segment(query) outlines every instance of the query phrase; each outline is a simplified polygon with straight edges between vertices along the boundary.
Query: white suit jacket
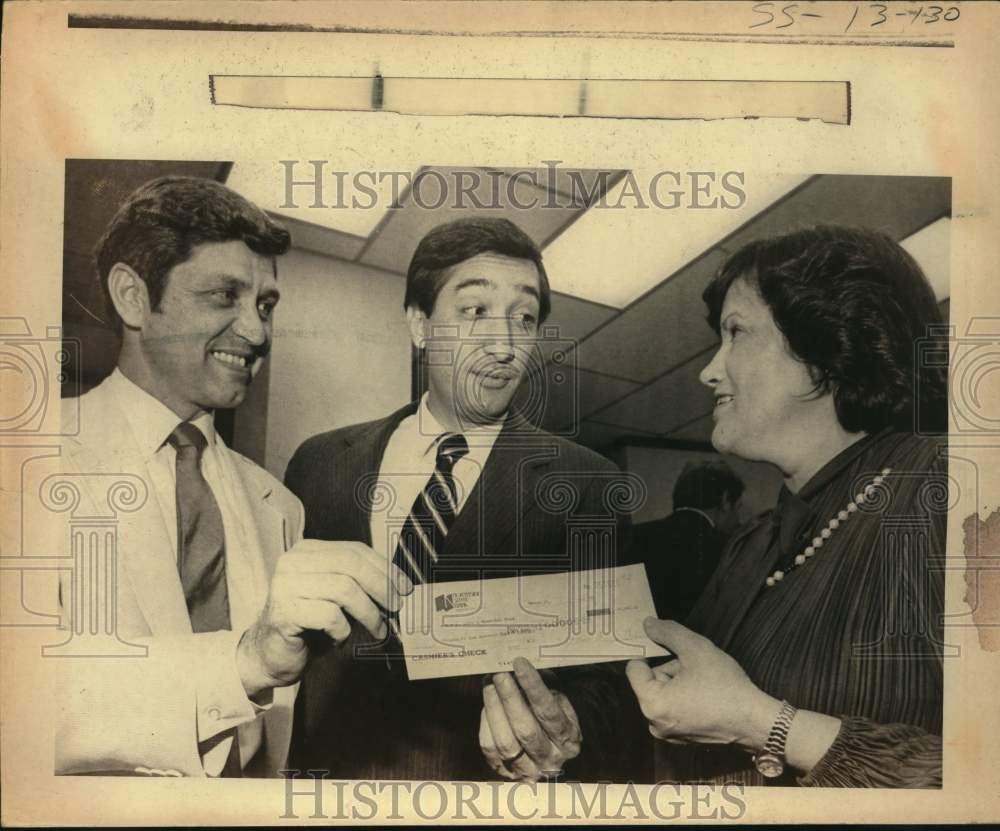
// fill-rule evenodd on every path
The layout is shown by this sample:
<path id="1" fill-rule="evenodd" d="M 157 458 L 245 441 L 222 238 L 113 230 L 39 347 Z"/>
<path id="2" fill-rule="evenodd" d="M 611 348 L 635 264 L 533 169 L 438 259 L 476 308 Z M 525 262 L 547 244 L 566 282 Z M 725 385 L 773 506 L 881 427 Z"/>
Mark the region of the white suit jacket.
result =
<path id="1" fill-rule="evenodd" d="M 59 697 L 55 749 L 57 774 L 97 772 L 205 776 L 197 741 L 200 719 L 227 718 L 211 701 L 199 701 L 195 691 L 231 666 L 234 632 L 193 634 L 173 548 L 141 454 L 122 411 L 104 383 L 64 408 L 63 433 L 73 433 L 75 425 L 66 423 L 79 412 L 79 433 L 65 438 L 60 469 L 76 483 L 96 512 L 107 511 L 107 483 L 117 477 L 139 476 L 148 486 L 145 500 L 117 514 L 117 556 L 114 627 L 119 639 L 146 649 L 146 657 L 79 657 L 56 660 Z M 278 557 L 301 538 L 304 521 L 302 503 L 275 478 L 247 458 L 228 450 L 235 457 L 234 464 L 254 512 L 249 527 L 256 528 L 269 579 Z M 263 745 L 251 765 L 244 768 L 248 775 L 276 775 L 286 760 L 296 687 L 275 688 L 273 706 L 259 717 L 264 719 Z M 68 598 L 80 590 L 80 574 L 68 570 L 60 576 L 60 601 L 64 628 L 70 627 Z"/>

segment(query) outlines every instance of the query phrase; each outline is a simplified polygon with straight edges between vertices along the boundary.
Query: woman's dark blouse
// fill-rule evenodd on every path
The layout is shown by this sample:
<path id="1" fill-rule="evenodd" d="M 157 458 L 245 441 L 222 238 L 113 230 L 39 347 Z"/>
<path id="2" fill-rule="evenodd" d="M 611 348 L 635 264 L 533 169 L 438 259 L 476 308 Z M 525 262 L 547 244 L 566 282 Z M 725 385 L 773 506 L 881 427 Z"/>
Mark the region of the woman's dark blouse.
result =
<path id="1" fill-rule="evenodd" d="M 837 456 L 795 495 L 783 489 L 777 508 L 744 528 L 732 541 L 687 623 L 736 659 L 759 688 L 798 707 L 842 718 L 842 728 L 830 749 L 808 775 L 797 777 L 792 771 L 772 783 L 785 785 L 900 787 L 940 787 L 941 775 L 943 565 L 948 497 L 944 444 L 940 441 L 887 431 L 861 440 Z M 728 747 L 662 745 L 657 749 L 658 779 L 765 784 L 746 752 Z M 790 563 L 846 504 L 888 466 L 893 470 L 863 508 L 851 514 L 806 564 L 791 570 L 775 587 L 765 588 L 765 578 L 781 565 Z"/>

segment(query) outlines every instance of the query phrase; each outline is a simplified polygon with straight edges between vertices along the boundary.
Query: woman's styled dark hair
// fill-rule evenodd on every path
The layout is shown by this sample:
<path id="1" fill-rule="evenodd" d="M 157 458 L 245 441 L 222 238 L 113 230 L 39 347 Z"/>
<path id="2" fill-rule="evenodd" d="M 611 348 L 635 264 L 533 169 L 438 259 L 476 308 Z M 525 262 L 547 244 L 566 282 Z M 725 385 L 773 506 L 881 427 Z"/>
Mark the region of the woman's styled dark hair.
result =
<path id="1" fill-rule="evenodd" d="M 147 182 L 130 195 L 116 213 L 95 249 L 98 275 L 110 317 L 121 331 L 122 324 L 110 296 L 107 277 L 116 263 L 124 263 L 131 267 L 146 283 L 152 309 L 158 310 L 165 289 L 167 276 L 174 267 L 188 260 L 195 246 L 205 243 L 241 240 L 255 253 L 268 257 L 283 255 L 291 245 L 289 232 L 246 199 L 218 182 L 198 177 L 166 176 Z"/>
<path id="2" fill-rule="evenodd" d="M 947 429 L 946 370 L 941 365 L 927 366 L 918 360 L 918 341 L 943 335 L 940 310 L 930 284 L 915 260 L 891 237 L 873 230 L 833 225 L 821 225 L 751 242 L 730 257 L 703 292 L 710 326 L 719 334 L 722 306 L 727 293 L 736 280 L 744 280 L 759 292 L 793 353 L 808 366 L 816 384 L 816 395 L 832 392 L 838 421 L 847 432 L 876 432 L 891 425 L 906 430 Z"/>
<path id="3" fill-rule="evenodd" d="M 423 237 L 413 255 L 407 272 L 404 308 L 415 306 L 427 315 L 431 316 L 438 294 L 446 281 L 448 269 L 481 254 L 489 252 L 534 263 L 539 273 L 539 323 L 543 323 L 551 309 L 550 289 L 540 250 L 528 235 L 512 222 L 502 218 L 471 218 L 457 220 L 435 227 Z"/>

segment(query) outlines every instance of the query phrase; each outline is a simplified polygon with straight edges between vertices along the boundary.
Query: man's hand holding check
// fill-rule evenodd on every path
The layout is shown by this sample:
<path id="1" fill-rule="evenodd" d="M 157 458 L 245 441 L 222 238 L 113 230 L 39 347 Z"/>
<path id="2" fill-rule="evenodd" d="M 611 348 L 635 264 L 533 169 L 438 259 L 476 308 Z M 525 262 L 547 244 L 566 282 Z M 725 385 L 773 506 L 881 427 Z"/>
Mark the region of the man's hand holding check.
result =
<path id="1" fill-rule="evenodd" d="M 564 694 L 549 689 L 536 669 L 522 656 L 513 661 L 513 672 L 496 673 L 483 690 L 484 705 L 480 723 L 480 746 L 490 766 L 503 777 L 532 782 L 557 776 L 566 762 L 576 757 L 580 751 L 582 738 L 578 717 Z"/>
<path id="2" fill-rule="evenodd" d="M 333 542 L 307 539 L 300 542 L 280 557 L 272 579 L 267 602 L 258 620 L 241 638 L 237 655 L 238 667 L 248 696 L 297 681 L 304 669 L 308 658 L 308 648 L 302 634 L 308 630 L 324 631 L 336 642 L 346 640 L 351 630 L 345 612 L 359 622 L 376 638 L 383 639 L 388 632 L 383 610 L 398 612 L 402 596 L 413 591 L 412 583 L 399 569 L 369 547 L 359 542 Z"/>

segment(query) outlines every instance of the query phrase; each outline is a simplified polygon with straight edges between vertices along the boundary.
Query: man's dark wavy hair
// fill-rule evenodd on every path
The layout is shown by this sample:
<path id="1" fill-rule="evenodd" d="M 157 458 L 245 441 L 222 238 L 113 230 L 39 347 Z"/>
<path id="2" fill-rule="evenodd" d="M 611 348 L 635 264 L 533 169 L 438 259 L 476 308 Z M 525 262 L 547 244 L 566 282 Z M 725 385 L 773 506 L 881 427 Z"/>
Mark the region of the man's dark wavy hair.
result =
<path id="1" fill-rule="evenodd" d="M 477 218 L 457 220 L 437 226 L 427 233 L 417 246 L 407 270 L 404 308 L 415 306 L 428 316 L 432 314 L 436 299 L 447 279 L 449 268 L 485 253 L 493 253 L 534 263 L 539 273 L 539 323 L 544 322 L 551 309 L 550 288 L 540 249 L 526 233 L 511 221 L 501 218 Z"/>
<path id="2" fill-rule="evenodd" d="M 918 422 L 923 432 L 947 430 L 946 368 L 918 365 L 917 341 L 941 334 L 942 318 L 933 290 L 916 261 L 891 237 L 873 230 L 835 225 L 821 225 L 751 242 L 730 257 L 703 292 L 709 323 L 718 334 L 724 298 L 735 281 L 743 279 L 758 291 L 795 356 L 807 364 L 816 383 L 816 395 L 832 392 L 838 421 L 846 431 L 873 433 L 890 426 L 912 432 Z"/>
<path id="3" fill-rule="evenodd" d="M 152 309 L 158 311 L 170 270 L 189 259 L 194 247 L 200 244 L 241 240 L 255 253 L 272 258 L 286 253 L 290 245 L 290 233 L 248 200 L 216 181 L 197 177 L 165 176 L 146 182 L 129 196 L 116 213 L 95 249 L 98 275 L 109 317 L 120 333 L 123 324 L 111 300 L 107 277 L 116 263 L 124 263 L 131 267 L 146 283 Z"/>

